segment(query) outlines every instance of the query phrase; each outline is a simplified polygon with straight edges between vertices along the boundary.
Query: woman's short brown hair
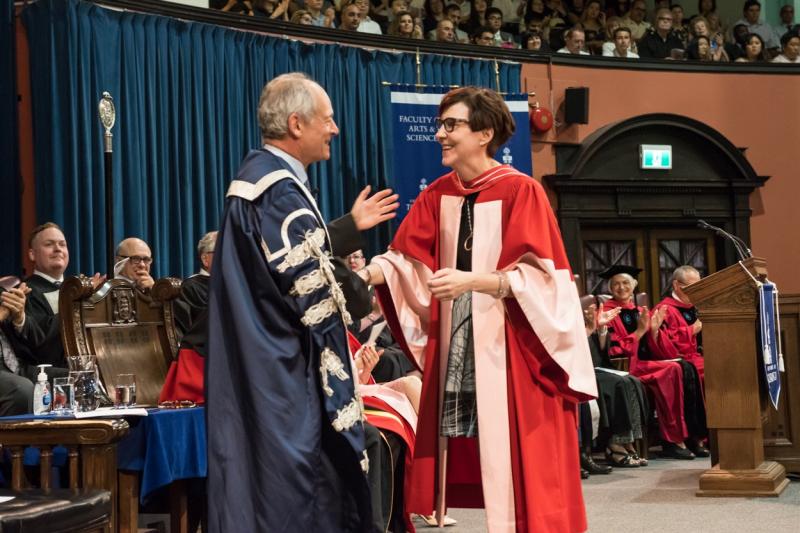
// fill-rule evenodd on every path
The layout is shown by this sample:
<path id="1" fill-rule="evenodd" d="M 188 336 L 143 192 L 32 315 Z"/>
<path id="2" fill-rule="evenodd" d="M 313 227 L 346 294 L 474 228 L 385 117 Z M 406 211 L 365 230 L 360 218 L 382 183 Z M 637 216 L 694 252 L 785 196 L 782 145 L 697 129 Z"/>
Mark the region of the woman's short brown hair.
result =
<path id="1" fill-rule="evenodd" d="M 493 130 L 494 136 L 487 146 L 487 153 L 493 157 L 497 151 L 513 134 L 515 130 L 515 122 L 506 104 L 500 95 L 493 90 L 472 86 L 468 86 L 451 90 L 444 97 L 439 106 L 439 116 L 441 117 L 449 108 L 458 103 L 464 104 L 469 110 L 469 126 L 472 131 Z"/>

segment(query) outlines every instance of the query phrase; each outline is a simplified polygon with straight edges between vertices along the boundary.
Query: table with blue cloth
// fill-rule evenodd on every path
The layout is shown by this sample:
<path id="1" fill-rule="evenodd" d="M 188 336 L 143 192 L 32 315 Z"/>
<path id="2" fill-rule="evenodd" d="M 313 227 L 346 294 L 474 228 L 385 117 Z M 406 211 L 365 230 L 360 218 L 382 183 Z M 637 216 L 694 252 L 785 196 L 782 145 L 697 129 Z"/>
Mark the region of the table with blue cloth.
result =
<path id="1" fill-rule="evenodd" d="M 119 417 L 127 419 L 131 431 L 117 444 L 117 456 L 119 491 L 119 531 L 137 531 L 138 503 L 145 503 L 158 489 L 170 487 L 171 510 L 173 526 L 172 531 L 185 531 L 186 520 L 186 497 L 184 480 L 195 478 L 205 478 L 207 474 L 205 415 L 203 406 L 185 409 L 149 409 L 146 417 L 133 416 L 125 417 L 124 410 L 119 410 Z M 66 417 L 20 415 L 13 417 L 2 417 L 0 420 L 63 419 L 74 419 Z M 38 449 L 26 449 L 25 465 L 38 465 Z M 58 466 L 64 459 L 60 460 L 56 451 L 53 463 Z"/>

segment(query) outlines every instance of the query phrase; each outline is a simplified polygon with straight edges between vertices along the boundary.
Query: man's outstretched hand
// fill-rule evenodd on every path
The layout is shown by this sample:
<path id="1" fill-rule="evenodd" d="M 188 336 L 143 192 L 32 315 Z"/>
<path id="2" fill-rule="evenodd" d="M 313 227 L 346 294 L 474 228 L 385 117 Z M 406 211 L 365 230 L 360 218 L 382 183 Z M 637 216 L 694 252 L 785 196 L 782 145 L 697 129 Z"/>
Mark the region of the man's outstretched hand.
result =
<path id="1" fill-rule="evenodd" d="M 368 184 L 359 194 L 354 203 L 350 212 L 354 220 L 356 227 L 360 232 L 371 228 L 396 216 L 396 211 L 399 207 L 398 194 L 393 194 L 391 189 L 385 189 L 378 192 L 368 198 L 371 188 Z"/>

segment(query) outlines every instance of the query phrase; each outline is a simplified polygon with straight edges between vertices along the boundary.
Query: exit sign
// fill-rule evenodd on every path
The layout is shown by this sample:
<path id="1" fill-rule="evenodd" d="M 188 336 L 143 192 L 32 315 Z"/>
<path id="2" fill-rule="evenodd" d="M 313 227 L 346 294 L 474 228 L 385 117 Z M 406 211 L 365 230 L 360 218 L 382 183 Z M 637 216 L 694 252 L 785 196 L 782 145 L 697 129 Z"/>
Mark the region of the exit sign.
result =
<path id="1" fill-rule="evenodd" d="M 672 169 L 672 149 L 671 145 L 640 145 L 640 168 L 649 170 L 668 169 Z"/>

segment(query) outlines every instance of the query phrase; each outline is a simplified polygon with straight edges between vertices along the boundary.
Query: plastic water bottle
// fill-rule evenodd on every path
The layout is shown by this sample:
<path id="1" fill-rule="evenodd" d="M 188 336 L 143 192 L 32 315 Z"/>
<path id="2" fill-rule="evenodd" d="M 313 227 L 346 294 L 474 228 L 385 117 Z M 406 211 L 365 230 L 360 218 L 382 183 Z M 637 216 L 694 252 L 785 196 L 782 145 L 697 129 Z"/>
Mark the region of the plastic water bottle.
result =
<path id="1" fill-rule="evenodd" d="M 47 375 L 44 369 L 51 366 L 50 364 L 44 364 L 36 366 L 40 369 L 33 392 L 33 411 L 35 415 L 45 414 L 50 411 L 52 397 Z"/>

